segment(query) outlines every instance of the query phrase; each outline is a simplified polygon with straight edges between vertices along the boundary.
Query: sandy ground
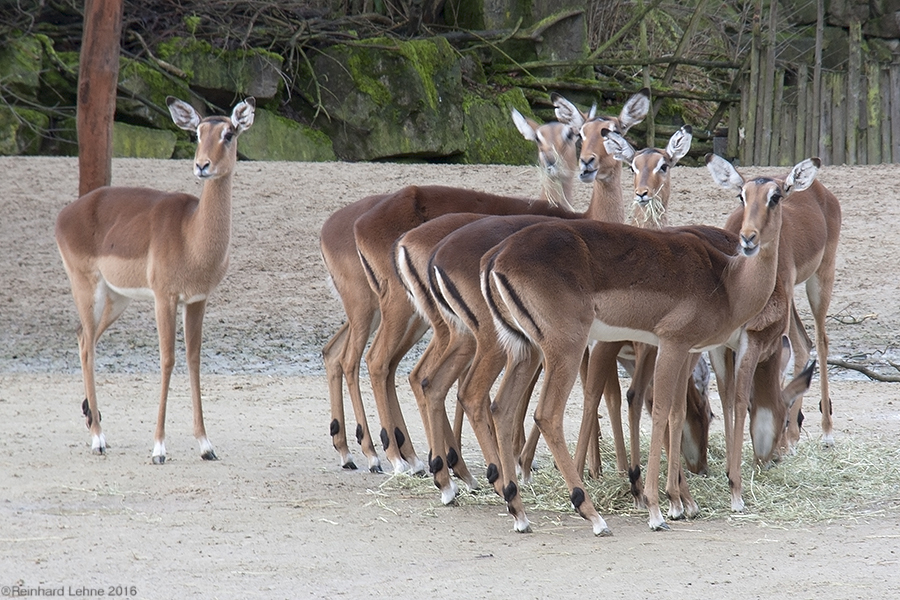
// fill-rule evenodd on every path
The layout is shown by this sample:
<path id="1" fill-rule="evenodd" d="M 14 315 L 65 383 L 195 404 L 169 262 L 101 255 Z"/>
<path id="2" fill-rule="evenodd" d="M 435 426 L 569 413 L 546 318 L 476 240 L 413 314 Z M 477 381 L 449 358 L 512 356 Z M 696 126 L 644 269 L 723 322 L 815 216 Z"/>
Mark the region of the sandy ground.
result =
<path id="1" fill-rule="evenodd" d="M 24 589 L 138 598 L 317 598 L 386 596 L 402 598 L 560 597 L 580 592 L 621 598 L 826 597 L 835 598 L 890 597 L 900 591 L 900 494 L 884 500 L 890 509 L 872 513 L 848 501 L 844 517 L 796 522 L 720 517 L 673 523 L 670 533 L 650 533 L 644 514 L 607 516 L 615 536 L 594 539 L 587 524 L 570 512 L 530 510 L 534 534 L 516 535 L 502 505 L 485 494 L 482 501 L 444 508 L 437 493 L 421 494 L 392 484 L 387 475 L 341 471 L 328 434 L 329 410 L 320 350 L 344 317 L 339 304 L 330 294 L 317 246 L 320 225 L 334 209 L 369 194 L 388 192 L 407 184 L 441 183 L 529 197 L 535 187 L 535 172 L 529 168 L 368 164 L 240 163 L 236 177 L 231 269 L 209 303 L 204 329 L 203 380 L 206 424 L 220 461 L 202 462 L 191 434 L 189 391 L 181 341 L 169 405 L 166 465 L 157 468 L 149 462 L 158 393 L 158 349 L 150 303 L 134 304 L 103 338 L 98 351 L 98 393 L 110 452 L 104 457 L 92 456 L 79 405 L 83 397 L 75 331 L 77 318 L 52 234 L 56 213 L 77 194 L 77 163 L 66 158 L 0 158 L 0 415 L 8 434 L 0 438 L 0 583 L 3 596 Z M 896 224 L 900 218 L 900 168 L 884 167 L 825 167 L 819 177 L 843 202 L 844 222 L 829 329 L 832 356 L 895 363 L 900 342 Z M 900 426 L 898 384 L 876 383 L 847 371 L 831 370 L 837 443 L 877 437 L 897 442 Z M 705 169 L 681 167 L 674 172 L 670 222 L 722 224 L 737 200 L 714 187 Z M 200 192 L 187 161 L 116 160 L 113 183 Z M 399 389 L 418 452 L 427 455 L 421 426 L 403 378 Z M 814 381 L 803 444 L 819 443 Z M 479 462 L 473 437 L 464 443 L 467 460 Z M 573 428 L 580 398 L 571 398 L 569 411 Z M 581 187 L 579 207 L 587 204 L 589 189 Z M 370 424 L 377 423 L 368 393 Z"/>

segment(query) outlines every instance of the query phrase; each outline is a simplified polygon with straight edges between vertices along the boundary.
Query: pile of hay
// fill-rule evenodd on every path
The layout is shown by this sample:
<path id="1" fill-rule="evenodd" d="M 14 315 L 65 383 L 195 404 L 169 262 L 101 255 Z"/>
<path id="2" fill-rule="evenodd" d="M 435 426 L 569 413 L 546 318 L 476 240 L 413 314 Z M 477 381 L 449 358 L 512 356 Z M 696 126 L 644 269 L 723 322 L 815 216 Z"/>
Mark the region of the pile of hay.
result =
<path id="1" fill-rule="evenodd" d="M 795 453 L 767 470 L 753 465 L 752 450 L 748 442 L 744 447 L 743 496 L 746 506 L 744 513 L 733 513 L 730 509 L 730 494 L 725 471 L 724 435 L 714 434 L 710 438 L 709 461 L 709 477 L 689 476 L 690 491 L 702 510 L 697 519 L 706 520 L 722 519 L 783 524 L 804 524 L 842 519 L 869 518 L 900 508 L 900 446 L 881 437 L 844 435 L 833 448 L 826 448 L 814 440 L 802 440 Z M 626 476 L 615 471 L 614 450 L 609 442 L 602 440 L 601 447 L 604 475 L 600 480 L 586 479 L 586 490 L 600 513 L 645 517 L 647 512 L 634 509 Z M 552 463 L 552 457 L 547 454 L 539 458 L 541 468 L 534 472 L 533 482 L 520 488 L 526 511 L 540 510 L 572 514 L 572 508 L 564 481 Z M 430 497 L 439 503 L 439 495 L 430 477 L 392 476 L 379 487 L 383 493 Z M 457 503 L 466 506 L 504 506 L 504 501 L 483 481 L 483 488 L 472 493 L 461 491 Z M 473 458 L 468 464 L 472 473 L 484 473 L 483 464 Z M 664 493 L 666 466 L 663 460 L 660 490 Z M 661 501 L 664 512 L 667 506 L 664 496 Z M 646 458 L 646 445 L 641 454 Z"/>

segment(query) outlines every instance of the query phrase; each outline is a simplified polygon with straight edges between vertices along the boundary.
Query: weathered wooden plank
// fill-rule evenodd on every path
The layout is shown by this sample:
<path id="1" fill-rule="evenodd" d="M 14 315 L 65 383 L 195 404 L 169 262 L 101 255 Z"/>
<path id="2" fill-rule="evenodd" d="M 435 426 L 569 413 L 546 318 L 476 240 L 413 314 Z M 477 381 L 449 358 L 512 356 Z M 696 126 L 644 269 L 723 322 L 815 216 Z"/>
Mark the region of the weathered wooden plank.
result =
<path id="1" fill-rule="evenodd" d="M 891 138 L 891 126 L 892 118 L 890 98 L 890 71 L 884 66 L 879 64 L 879 69 L 881 109 L 881 120 L 880 124 L 881 140 L 881 163 L 892 163 Z"/>
<path id="2" fill-rule="evenodd" d="M 778 69 L 774 74 L 774 88 L 772 96 L 773 99 L 770 111 L 771 113 L 771 145 L 769 149 L 768 160 L 767 164 L 772 165 L 777 165 L 781 164 L 780 158 L 783 135 L 782 125 L 784 92 L 784 79 L 785 73 L 783 69 Z"/>
<path id="3" fill-rule="evenodd" d="M 831 86 L 835 85 L 836 73 L 828 73 L 823 79 L 823 89 L 825 93 L 821 94 L 817 101 L 820 106 L 820 129 L 819 150 L 818 155 L 821 159 L 824 165 L 833 165 L 832 147 L 833 143 L 832 132 L 832 111 L 833 105 L 831 101 Z"/>
<path id="4" fill-rule="evenodd" d="M 850 23 L 849 32 L 849 49 L 848 78 L 847 82 L 848 88 L 847 96 L 848 100 L 847 121 L 847 164 L 861 164 L 860 153 L 860 103 L 861 75 L 861 44 L 862 40 L 861 25 L 857 19 Z"/>
<path id="5" fill-rule="evenodd" d="M 810 155 L 808 151 L 809 145 L 807 137 L 808 135 L 808 120 L 810 116 L 807 105 L 808 101 L 809 85 L 808 78 L 809 76 L 807 64 L 803 64 L 798 67 L 797 78 L 797 115 L 793 162 L 791 163 L 795 164 Z"/>
<path id="6" fill-rule="evenodd" d="M 865 71 L 867 83 L 867 94 L 865 99 L 867 120 L 866 124 L 867 152 L 867 164 L 881 164 L 881 120 L 882 122 L 880 83 L 880 68 L 877 62 L 870 61 L 865 64 Z"/>
<path id="7" fill-rule="evenodd" d="M 846 146 L 846 123 L 847 117 L 846 86 L 846 77 L 840 73 L 830 73 L 828 77 L 830 92 L 832 123 L 831 145 L 832 149 L 832 164 L 838 165 L 845 164 L 847 155 Z"/>
<path id="8" fill-rule="evenodd" d="M 892 162 L 896 163 L 900 163 L 900 65 L 891 65 L 889 69 L 890 79 L 889 93 L 890 97 L 891 109 L 887 114 L 891 115 L 891 150 Z"/>

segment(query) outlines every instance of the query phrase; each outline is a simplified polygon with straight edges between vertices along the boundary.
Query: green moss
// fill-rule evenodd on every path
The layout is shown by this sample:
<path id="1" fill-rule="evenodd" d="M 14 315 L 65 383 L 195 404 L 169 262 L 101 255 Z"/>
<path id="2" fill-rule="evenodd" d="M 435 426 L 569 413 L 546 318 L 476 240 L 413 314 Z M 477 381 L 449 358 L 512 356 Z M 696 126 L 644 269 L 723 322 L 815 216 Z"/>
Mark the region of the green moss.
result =
<path id="1" fill-rule="evenodd" d="M 417 40 L 401 43 L 399 49 L 401 54 L 410 61 L 411 66 L 416 70 L 422 82 L 429 105 L 433 108 L 437 107 L 439 94 L 435 82 L 435 76 L 443 70 L 448 68 L 456 58 L 454 51 L 448 42 L 442 38 L 434 38 L 426 40 Z"/>
<path id="2" fill-rule="evenodd" d="M 34 155 L 40 153 L 41 141 L 49 126 L 49 118 L 42 113 L 29 109 L 14 107 L 0 107 L 0 155 Z"/>
<path id="3" fill-rule="evenodd" d="M 391 93 L 387 86 L 372 75 L 378 72 L 376 59 L 372 53 L 364 51 L 350 51 L 347 57 L 347 65 L 352 79 L 357 88 L 368 96 L 379 106 L 387 106 L 391 100 Z"/>
<path id="4" fill-rule="evenodd" d="M 467 95 L 463 103 L 465 118 L 466 149 L 464 162 L 472 164 L 532 164 L 534 160 L 534 149 L 533 144 L 525 140 L 515 127 L 510 116 L 512 107 L 518 109 L 523 115 L 531 116 L 531 111 L 521 89 L 515 88 L 491 98 L 485 99 L 473 94 Z"/>
<path id="5" fill-rule="evenodd" d="M 0 46 L 0 81 L 6 90 L 26 99 L 35 100 L 40 83 L 39 75 L 42 69 L 43 48 L 41 42 L 34 36 L 24 36 L 20 35 L 15 35 L 4 44 Z"/>
<path id="6" fill-rule="evenodd" d="M 173 132 L 136 126 L 120 122 L 113 122 L 113 157 L 168 159 L 172 157 L 175 145 L 176 137 Z"/>

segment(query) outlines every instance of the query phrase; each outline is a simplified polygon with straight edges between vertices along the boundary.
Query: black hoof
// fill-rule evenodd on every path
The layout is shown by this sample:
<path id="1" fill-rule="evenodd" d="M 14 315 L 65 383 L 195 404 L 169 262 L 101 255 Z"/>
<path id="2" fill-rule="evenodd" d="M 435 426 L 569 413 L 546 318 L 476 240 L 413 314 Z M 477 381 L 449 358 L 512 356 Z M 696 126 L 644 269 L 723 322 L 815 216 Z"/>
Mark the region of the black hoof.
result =
<path id="1" fill-rule="evenodd" d="M 380 465 L 376 466 L 370 467 L 370 472 L 372 473 L 379 474 L 383 474 L 384 472 L 381 466 Z"/>
<path id="2" fill-rule="evenodd" d="M 350 460 L 341 467 L 346 470 L 357 470 L 357 467 L 355 463 L 351 460 Z"/>
<path id="3" fill-rule="evenodd" d="M 202 459 L 208 461 L 214 461 L 218 460 L 218 458 L 213 450 L 210 450 L 200 455 Z"/>
<path id="4" fill-rule="evenodd" d="M 163 454 L 158 456 L 153 456 L 152 459 L 152 464 L 155 464 L 160 465 L 165 463 L 166 458 Z"/>

